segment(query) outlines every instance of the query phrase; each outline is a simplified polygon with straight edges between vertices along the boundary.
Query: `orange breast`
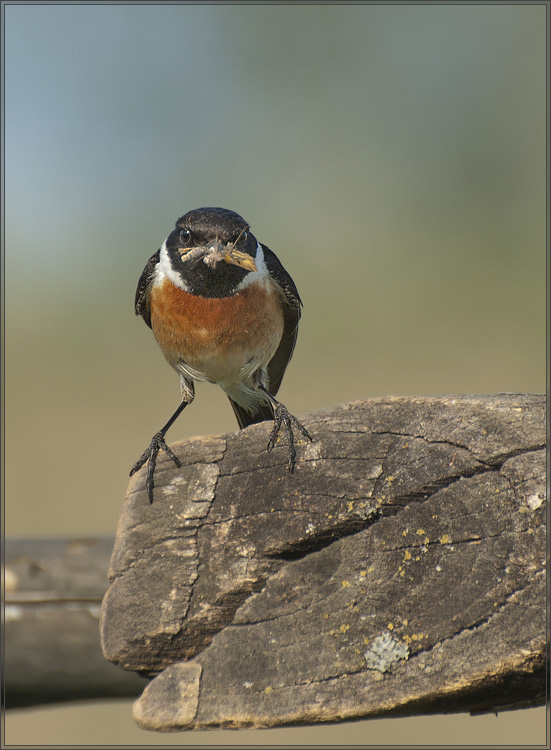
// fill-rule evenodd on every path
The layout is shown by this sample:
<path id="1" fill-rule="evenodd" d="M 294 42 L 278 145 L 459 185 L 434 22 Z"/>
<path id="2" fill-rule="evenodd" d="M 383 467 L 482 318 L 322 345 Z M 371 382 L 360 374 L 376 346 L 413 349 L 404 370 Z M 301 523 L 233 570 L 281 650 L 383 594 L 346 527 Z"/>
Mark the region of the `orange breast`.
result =
<path id="1" fill-rule="evenodd" d="M 167 360 L 173 365 L 182 360 L 213 382 L 239 379 L 239 374 L 248 362 L 256 362 L 258 367 L 267 364 L 277 349 L 283 332 L 283 312 L 278 293 L 271 284 L 251 284 L 233 296 L 225 298 L 206 298 L 193 295 L 176 286 L 167 278 L 162 283 L 153 287 L 150 298 L 152 330 Z"/>

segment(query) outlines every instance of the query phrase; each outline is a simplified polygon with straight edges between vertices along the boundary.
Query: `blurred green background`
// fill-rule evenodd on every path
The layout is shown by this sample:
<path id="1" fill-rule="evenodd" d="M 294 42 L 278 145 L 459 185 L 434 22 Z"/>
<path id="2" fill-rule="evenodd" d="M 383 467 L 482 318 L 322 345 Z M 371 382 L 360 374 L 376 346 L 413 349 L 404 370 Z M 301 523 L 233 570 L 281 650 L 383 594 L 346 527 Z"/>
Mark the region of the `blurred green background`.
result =
<path id="1" fill-rule="evenodd" d="M 489 5 L 307 5 L 113 4 L 49 5 L 5 5 L 5 329 L 6 531 L 9 536 L 89 536 L 114 533 L 131 466 L 179 402 L 179 379 L 165 362 L 148 328 L 133 313 L 133 295 L 142 268 L 185 211 L 217 204 L 242 213 L 259 239 L 276 252 L 298 285 L 305 306 L 297 348 L 279 395 L 295 415 L 353 400 L 388 395 L 545 391 L 546 133 L 546 9 L 545 4 Z M 195 401 L 168 434 L 171 441 L 237 429 L 231 409 L 220 389 L 200 384 Z M 25 744 L 35 712 L 24 712 L 24 722 L 12 721 L 13 735 Z M 86 721 L 76 720 L 72 743 L 92 742 Z M 540 732 L 546 713 L 537 710 L 527 724 L 527 732 Z M 364 723 L 342 726 L 342 745 L 353 736 Z M 160 738 L 141 732 L 143 744 Z M 173 742 L 196 742 L 180 734 Z"/>

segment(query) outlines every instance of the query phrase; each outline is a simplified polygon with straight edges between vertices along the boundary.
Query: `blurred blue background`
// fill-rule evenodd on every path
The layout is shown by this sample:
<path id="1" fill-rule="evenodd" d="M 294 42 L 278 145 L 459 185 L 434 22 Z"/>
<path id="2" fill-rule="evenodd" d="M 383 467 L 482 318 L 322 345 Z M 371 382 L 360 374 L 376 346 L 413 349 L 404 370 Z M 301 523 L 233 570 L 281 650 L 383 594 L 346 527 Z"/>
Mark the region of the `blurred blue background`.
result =
<path id="1" fill-rule="evenodd" d="M 180 387 L 145 325 L 133 313 L 134 290 L 142 268 L 182 214 L 198 206 L 217 205 L 238 211 L 249 221 L 253 232 L 276 252 L 296 282 L 305 304 L 297 348 L 279 396 L 296 415 L 352 400 L 384 395 L 517 392 L 542 392 L 545 388 L 546 65 L 546 5 L 372 5 L 46 4 L 5 6 L 6 529 L 9 536 L 114 534 L 130 467 L 178 404 Z M 221 391 L 206 384 L 169 434 L 169 441 L 237 429 L 230 406 Z"/>

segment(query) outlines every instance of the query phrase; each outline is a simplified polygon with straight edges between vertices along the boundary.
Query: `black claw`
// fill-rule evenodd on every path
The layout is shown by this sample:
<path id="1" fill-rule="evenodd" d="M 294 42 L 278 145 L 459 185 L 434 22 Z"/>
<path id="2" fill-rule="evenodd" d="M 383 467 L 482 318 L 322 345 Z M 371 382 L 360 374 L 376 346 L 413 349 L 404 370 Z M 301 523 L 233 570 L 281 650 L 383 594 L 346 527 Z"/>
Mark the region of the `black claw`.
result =
<path id="1" fill-rule="evenodd" d="M 154 474 L 156 465 L 157 455 L 161 448 L 174 462 L 177 467 L 181 468 L 181 462 L 168 446 L 165 441 L 163 432 L 157 432 L 152 439 L 150 445 L 133 466 L 130 472 L 130 476 L 137 472 L 147 461 L 148 464 L 146 483 L 146 489 L 150 503 L 153 503 Z"/>
<path id="2" fill-rule="evenodd" d="M 275 407 L 274 414 L 274 425 L 269 438 L 267 447 L 267 451 L 271 452 L 275 445 L 277 438 L 282 426 L 284 427 L 288 440 L 289 455 L 288 464 L 289 472 L 293 473 L 296 461 L 296 457 L 295 438 L 293 428 L 294 427 L 305 437 L 312 442 L 312 439 L 305 427 L 300 423 L 298 419 L 289 413 L 286 407 L 279 402 Z"/>
<path id="3" fill-rule="evenodd" d="M 177 467 L 177 468 L 181 468 L 181 463 L 177 456 L 173 453 L 169 446 L 163 441 L 160 447 L 161 447 L 164 451 L 173 461 Z"/>

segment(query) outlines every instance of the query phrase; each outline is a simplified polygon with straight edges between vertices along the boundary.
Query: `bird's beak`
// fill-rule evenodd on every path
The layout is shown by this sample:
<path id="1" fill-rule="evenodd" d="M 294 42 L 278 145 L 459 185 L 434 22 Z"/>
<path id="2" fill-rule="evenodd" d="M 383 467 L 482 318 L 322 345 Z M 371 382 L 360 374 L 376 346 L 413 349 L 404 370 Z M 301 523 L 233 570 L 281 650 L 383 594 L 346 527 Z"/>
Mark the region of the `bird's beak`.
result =
<path id="1" fill-rule="evenodd" d="M 257 267 L 253 258 L 248 254 L 238 250 L 233 245 L 225 246 L 216 242 L 204 251 L 203 261 L 210 267 L 213 268 L 222 260 L 226 262 L 240 267 L 250 271 L 257 271 Z"/>
<path id="2" fill-rule="evenodd" d="M 257 267 L 253 258 L 248 254 L 238 250 L 233 245 L 225 246 L 217 242 L 207 247 L 196 247 L 180 251 L 182 257 L 182 261 L 189 261 L 201 258 L 205 264 L 211 268 L 215 268 L 218 262 L 223 261 L 240 267 L 250 271 L 257 271 Z"/>

